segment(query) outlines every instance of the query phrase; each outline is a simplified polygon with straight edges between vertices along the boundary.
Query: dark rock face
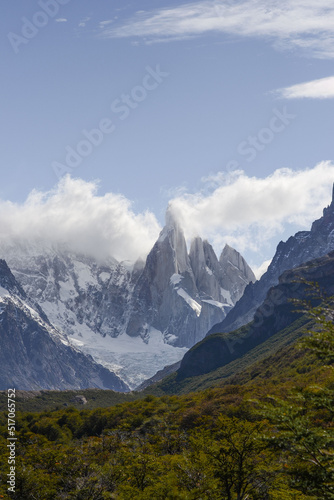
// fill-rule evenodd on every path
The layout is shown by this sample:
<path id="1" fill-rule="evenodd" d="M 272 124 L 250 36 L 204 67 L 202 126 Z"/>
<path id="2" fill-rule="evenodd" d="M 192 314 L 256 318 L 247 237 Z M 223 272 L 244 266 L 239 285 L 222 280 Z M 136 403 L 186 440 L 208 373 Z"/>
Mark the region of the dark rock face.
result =
<path id="1" fill-rule="evenodd" d="M 8 266 L 5 260 L 0 259 L 0 286 L 9 292 L 14 293 L 20 297 L 24 299 L 26 298 L 26 294 L 21 286 L 16 280 L 14 276 Z"/>
<path id="2" fill-rule="evenodd" d="M 32 308 L 23 291 L 6 264 L 2 259 L 0 263 L 0 281 L 1 285 L 0 296 L 0 389 L 4 390 L 10 387 L 25 390 L 31 390 L 46 389 L 50 390 L 81 389 L 93 387 L 118 391 L 127 391 L 128 387 L 116 375 L 94 361 L 90 356 L 86 356 L 73 348 L 66 342 L 66 338 L 41 317 L 36 308 Z"/>
<path id="3" fill-rule="evenodd" d="M 291 270 L 285 271 L 279 279 L 279 284 L 269 290 L 263 304 L 257 309 L 253 321 L 236 331 L 222 335 L 217 333 L 207 337 L 185 354 L 177 373 L 177 380 L 208 373 L 237 359 L 278 332 L 282 331 L 300 317 L 302 313 L 296 312 L 296 306 L 290 302 L 290 299 L 304 299 L 307 286 L 300 281 L 317 282 L 323 291 L 330 296 L 334 294 L 334 251 L 327 255 L 309 262 Z"/>
<path id="4" fill-rule="evenodd" d="M 293 268 L 305 262 L 322 256 L 334 250 L 334 199 L 330 206 L 324 209 L 322 217 L 313 223 L 310 231 L 305 231 L 299 232 L 292 236 L 285 242 L 280 242 L 278 246 L 274 257 L 266 273 L 262 276 L 260 280 L 249 284 L 246 288 L 242 297 L 222 322 L 216 325 L 210 330 L 208 334 L 219 332 L 229 332 L 251 321 L 256 310 L 265 298 L 269 288 L 277 284 L 279 276 L 285 271 Z"/>

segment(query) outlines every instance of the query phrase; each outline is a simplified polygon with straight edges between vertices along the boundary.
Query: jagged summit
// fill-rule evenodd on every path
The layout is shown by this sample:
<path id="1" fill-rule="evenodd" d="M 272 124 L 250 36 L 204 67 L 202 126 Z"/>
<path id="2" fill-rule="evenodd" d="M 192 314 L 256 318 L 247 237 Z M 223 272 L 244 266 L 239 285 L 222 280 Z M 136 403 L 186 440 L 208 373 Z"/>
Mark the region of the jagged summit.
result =
<path id="1" fill-rule="evenodd" d="M 319 219 L 313 222 L 311 229 L 311 232 L 318 232 L 322 234 L 326 234 L 328 233 L 328 229 L 334 229 L 334 184 L 333 182 L 332 198 L 331 202 L 329 206 L 323 209 L 323 216 Z"/>
<path id="2" fill-rule="evenodd" d="M 159 237 L 157 241 L 163 241 L 169 234 L 174 233 L 180 238 L 184 238 L 184 233 L 181 227 L 177 217 L 174 212 L 173 208 L 169 205 L 167 208 L 165 215 L 165 225 L 161 231 Z"/>
<path id="3" fill-rule="evenodd" d="M 180 225 L 176 214 L 175 213 L 175 212 L 171 205 L 169 204 L 166 210 L 165 217 L 165 228 L 173 227 L 175 228 L 179 228 L 180 230 Z"/>
<path id="4" fill-rule="evenodd" d="M 328 207 L 324 208 L 323 213 L 323 215 L 330 212 L 334 212 L 334 183 L 333 181 L 332 192 L 332 198 L 330 204 L 329 203 Z"/>
<path id="5" fill-rule="evenodd" d="M 135 263 L 121 262 L 115 260 L 101 261 L 61 249 L 40 247 L 27 252 L 25 246 L 6 249 L 6 242 L 0 242 L 0 246 L 15 277 L 29 296 L 42 307 L 51 323 L 65 333 L 71 343 L 117 373 L 132 388 L 153 375 L 165 366 L 179 361 L 187 349 L 203 338 L 212 326 L 223 319 L 243 292 L 248 280 L 241 265 L 244 261 L 235 250 L 230 249 L 229 270 L 223 268 L 209 242 L 198 237 L 191 243 L 189 251 L 183 230 L 173 209 L 169 207 L 166 214 L 166 224 L 145 261 L 139 260 Z"/>
<path id="6" fill-rule="evenodd" d="M 255 282 L 256 278 L 253 272 L 243 257 L 233 248 L 227 244 L 226 244 L 221 254 L 219 261 L 221 267 L 223 271 L 222 282 L 223 287 L 230 290 L 232 299 L 234 303 L 240 299 L 242 294 L 240 290 L 244 291 L 241 283 L 247 284 L 251 282 Z"/>
<path id="7" fill-rule="evenodd" d="M 219 262 L 223 265 L 229 263 L 237 267 L 240 271 L 244 272 L 249 275 L 251 281 L 255 281 L 255 276 L 253 272 L 239 252 L 227 244 L 226 244 L 220 256 Z"/>
<path id="8" fill-rule="evenodd" d="M 163 247 L 169 253 L 171 253 L 171 259 L 164 263 L 157 263 L 157 266 L 163 265 L 164 267 L 169 266 L 173 267 L 173 273 L 181 273 L 185 271 L 190 271 L 190 265 L 187 251 L 187 247 L 184 233 L 170 205 L 167 209 L 165 217 L 166 223 L 160 234 L 158 239 L 154 247 L 158 248 Z M 152 252 L 151 251 L 147 259 L 149 259 Z"/>
<path id="9" fill-rule="evenodd" d="M 164 275 L 164 279 L 167 280 L 166 273 L 168 276 L 169 281 L 170 274 L 187 272 L 191 273 L 191 268 L 189 260 L 186 242 L 184 233 L 180 225 L 171 208 L 172 207 L 168 207 L 165 218 L 166 218 L 166 224 L 162 230 L 156 243 L 147 258 L 147 263 L 150 262 L 159 274 Z M 152 256 L 158 253 L 163 256 L 163 260 L 159 257 L 156 261 L 152 262 Z"/>
<path id="10" fill-rule="evenodd" d="M 227 332 L 236 329 L 252 320 L 256 310 L 265 298 L 267 291 L 273 286 L 277 285 L 279 276 L 285 271 L 293 268 L 313 259 L 321 257 L 334 250 L 334 184 L 333 186 L 333 198 L 331 204 L 323 210 L 323 216 L 319 219 L 313 222 L 312 226 L 310 231 L 301 231 L 292 236 L 285 242 L 281 241 L 277 247 L 276 252 L 268 268 L 267 272 L 263 274 L 259 281 L 247 286 L 241 299 L 223 321 L 221 324 L 216 325 L 212 328 L 211 333 L 218 332 Z"/>
<path id="11" fill-rule="evenodd" d="M 195 280 L 196 286 L 200 294 L 203 299 L 214 299 L 221 303 L 227 302 L 226 290 L 222 290 L 223 287 L 221 279 L 222 271 L 216 255 L 212 247 L 207 240 L 202 240 L 199 236 L 193 239 L 191 244 L 189 256 Z"/>
<path id="12" fill-rule="evenodd" d="M 218 318 L 223 318 L 241 296 L 245 287 L 254 276 L 247 264 L 237 251 L 227 246 L 225 252 L 227 261 L 220 262 L 209 242 L 197 236 L 191 241 L 189 254 L 184 232 L 170 206 L 166 214 L 166 224 L 147 258 L 145 267 L 134 288 L 126 332 L 131 336 L 140 336 L 145 339 L 149 337 L 150 326 L 163 333 L 165 342 L 181 347 L 190 347 L 202 338 Z"/>

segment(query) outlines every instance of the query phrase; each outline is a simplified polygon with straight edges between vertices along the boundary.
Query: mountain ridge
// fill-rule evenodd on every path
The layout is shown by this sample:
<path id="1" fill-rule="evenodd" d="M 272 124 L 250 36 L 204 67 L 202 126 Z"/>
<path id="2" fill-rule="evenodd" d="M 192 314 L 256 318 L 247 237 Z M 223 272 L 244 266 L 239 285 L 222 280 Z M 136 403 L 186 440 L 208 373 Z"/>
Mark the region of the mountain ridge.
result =
<path id="1" fill-rule="evenodd" d="M 294 345 L 299 338 L 305 334 L 305 327 L 312 328 L 311 320 L 290 299 L 314 301 L 314 303 L 321 303 L 320 297 L 310 295 L 311 290 L 308 284 L 315 282 L 319 285 L 321 292 L 328 296 L 334 295 L 334 250 L 327 255 L 307 262 L 291 270 L 287 270 L 280 276 L 279 284 L 269 290 L 266 299 L 255 315 L 253 321 L 232 332 L 215 333 L 206 337 L 187 352 L 179 365 L 172 374 L 166 374 L 165 378 L 153 380 L 138 389 L 148 393 L 159 395 L 166 394 L 185 394 L 189 392 L 206 389 L 238 378 L 238 374 L 251 369 L 256 363 L 263 362 L 271 356 L 274 360 L 277 352 Z"/>
<path id="2" fill-rule="evenodd" d="M 44 314 L 52 324 L 66 335 L 70 343 L 85 354 L 90 354 L 95 361 L 118 375 L 133 389 L 167 365 L 180 361 L 187 349 L 203 338 L 213 325 L 224 318 L 228 310 L 232 308 L 235 300 L 241 296 L 248 279 L 255 279 L 253 273 L 236 250 L 230 249 L 230 257 L 237 265 L 224 271 L 211 245 L 198 237 L 188 250 L 183 231 L 173 215 L 167 212 L 165 225 L 145 262 L 139 260 L 133 265 L 110 259 L 105 262 L 98 262 L 89 256 L 74 254 L 64 247 L 54 248 L 31 244 L 27 248 L 23 244 L 13 246 L 0 241 L 0 250 L 27 296 L 40 306 L 40 315 Z M 237 267 L 239 261 L 242 269 Z"/>
<path id="3" fill-rule="evenodd" d="M 129 391 L 127 385 L 119 379 L 116 375 L 94 361 L 90 356 L 86 356 L 71 346 L 66 337 L 52 326 L 45 315 L 41 316 L 31 300 L 27 300 L 27 296 L 18 283 L 4 260 L 0 260 L 0 389 L 6 389 L 12 387 L 25 390 L 48 389 L 77 389 L 93 387 L 123 391 Z"/>
<path id="4" fill-rule="evenodd" d="M 251 321 L 256 310 L 265 298 L 267 291 L 278 283 L 279 276 L 285 271 L 292 268 L 300 265 L 305 262 L 318 258 L 334 250 L 334 184 L 333 187 L 333 196 L 331 204 L 327 207 L 323 209 L 323 213 L 322 217 L 312 223 L 310 231 L 299 231 L 285 242 L 281 241 L 278 245 L 274 256 L 267 270 L 257 282 L 248 284 L 245 289 L 243 295 L 223 320 L 215 325 L 208 331 L 207 335 L 218 332 L 227 332 L 232 331 Z"/>

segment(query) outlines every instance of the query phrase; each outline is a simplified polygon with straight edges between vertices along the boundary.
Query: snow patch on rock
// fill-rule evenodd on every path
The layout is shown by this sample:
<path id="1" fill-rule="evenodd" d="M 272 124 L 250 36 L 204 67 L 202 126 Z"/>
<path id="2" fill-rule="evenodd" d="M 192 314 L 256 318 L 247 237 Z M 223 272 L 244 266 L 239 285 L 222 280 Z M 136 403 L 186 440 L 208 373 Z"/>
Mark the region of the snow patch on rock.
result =
<path id="1" fill-rule="evenodd" d="M 186 302 L 195 312 L 197 316 L 200 316 L 202 307 L 201 306 L 200 304 L 190 297 L 190 295 L 183 289 L 181 288 L 177 290 L 178 295 L 180 295 Z"/>

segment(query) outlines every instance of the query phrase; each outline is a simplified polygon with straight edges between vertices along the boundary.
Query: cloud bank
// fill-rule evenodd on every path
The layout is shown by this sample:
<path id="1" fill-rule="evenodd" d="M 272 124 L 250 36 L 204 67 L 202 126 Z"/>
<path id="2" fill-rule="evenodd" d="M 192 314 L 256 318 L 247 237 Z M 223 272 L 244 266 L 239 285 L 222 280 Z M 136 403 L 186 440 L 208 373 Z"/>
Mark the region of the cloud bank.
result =
<path id="1" fill-rule="evenodd" d="M 216 249 L 221 249 L 226 242 L 243 252 L 250 250 L 258 253 L 269 241 L 282 233 L 286 227 L 293 226 L 292 235 L 296 230 L 308 229 L 314 219 L 321 216 L 323 208 L 330 203 L 332 186 L 334 179 L 334 164 L 330 162 L 321 162 L 313 168 L 297 171 L 285 168 L 277 170 L 266 178 L 250 177 L 240 170 L 231 174 L 221 173 L 203 180 L 209 187 L 209 192 L 205 191 L 193 194 L 183 194 L 170 201 L 170 209 L 178 219 L 186 234 L 188 239 L 198 235 L 208 239 Z"/>
<path id="2" fill-rule="evenodd" d="M 289 99 L 303 98 L 322 99 L 334 98 L 334 76 L 330 76 L 332 77 L 328 77 L 307 82 L 291 86 L 277 90 L 276 93 L 281 97 Z"/>
<path id="3" fill-rule="evenodd" d="M 108 193 L 103 196 L 97 194 L 98 187 L 96 183 L 88 182 L 67 176 L 62 179 L 54 190 L 45 193 L 34 190 L 23 204 L 18 204 L 6 201 L 0 201 L 0 245 L 14 242 L 37 244 L 43 246 L 65 245 L 75 252 L 84 253 L 100 259 L 104 259 L 112 256 L 118 260 L 136 260 L 139 256 L 145 257 L 154 243 L 159 233 L 160 227 L 154 215 L 149 212 L 135 214 L 131 207 L 131 202 L 123 196 L 118 194 Z"/>
<path id="4" fill-rule="evenodd" d="M 334 6 L 332 0 L 320 0 L 316 2 L 312 0 L 251 0 L 205 0 L 185 4 L 172 8 L 159 9 L 152 11 L 138 11 L 136 15 L 122 25 L 115 27 L 100 26 L 100 36 L 107 38 L 142 37 L 147 43 L 179 40 L 212 32 L 224 33 L 229 35 L 251 37 L 259 37 L 271 40 L 277 47 L 304 51 L 316 57 L 323 58 L 334 58 Z"/>
<path id="5" fill-rule="evenodd" d="M 327 161 L 305 170 L 296 171 L 281 168 L 265 178 L 250 177 L 241 171 L 227 173 L 221 172 L 213 176 L 203 179 L 203 189 L 196 193 L 181 193 L 169 201 L 169 208 L 179 221 L 189 242 L 198 235 L 209 240 L 218 254 L 227 242 L 249 258 L 256 252 L 255 264 L 258 268 L 258 276 L 264 269 L 260 262 L 271 255 L 283 232 L 288 230 L 288 234 L 294 234 L 297 230 L 308 229 L 313 220 L 321 216 L 323 208 L 330 203 L 332 185 L 334 178 L 334 164 Z M 122 195 L 111 193 L 99 196 L 97 184 L 65 176 L 53 190 L 45 192 L 34 190 L 23 204 L 0 200 L 0 245 L 33 245 L 38 252 L 50 247 L 65 246 L 75 252 L 86 254 L 102 260 L 113 257 L 120 261 L 127 260 L 133 261 L 140 257 L 145 258 L 157 239 L 161 228 L 153 212 L 135 213 L 129 200 Z"/>

